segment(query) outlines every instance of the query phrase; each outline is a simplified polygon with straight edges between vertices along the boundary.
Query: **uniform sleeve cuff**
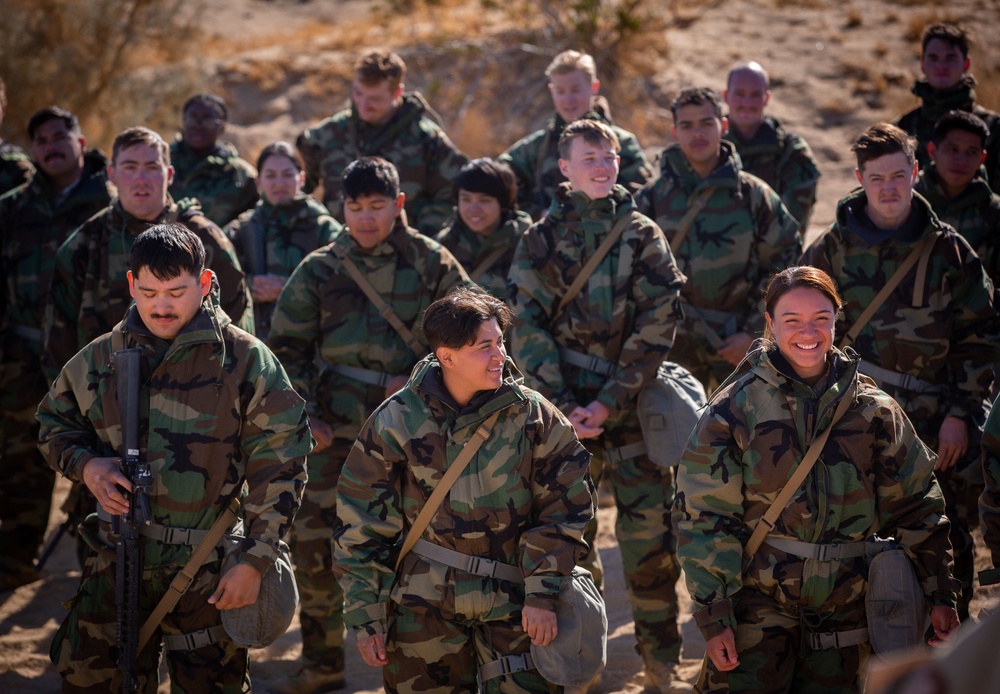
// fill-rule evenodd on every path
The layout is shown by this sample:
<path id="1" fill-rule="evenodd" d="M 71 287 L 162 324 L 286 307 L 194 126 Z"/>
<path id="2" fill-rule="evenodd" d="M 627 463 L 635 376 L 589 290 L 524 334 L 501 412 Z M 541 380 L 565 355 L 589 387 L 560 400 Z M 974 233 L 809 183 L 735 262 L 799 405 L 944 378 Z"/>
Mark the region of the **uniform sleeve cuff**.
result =
<path id="1" fill-rule="evenodd" d="M 697 625 L 703 636 L 707 640 L 721 634 L 728 627 L 736 631 L 736 622 L 731 599 L 727 598 L 715 601 L 695 612 L 693 616 Z"/>
<path id="2" fill-rule="evenodd" d="M 356 608 L 343 614 L 344 622 L 346 626 L 354 630 L 355 635 L 366 636 L 385 632 L 386 620 L 386 611 L 384 603 L 377 603 Z"/>

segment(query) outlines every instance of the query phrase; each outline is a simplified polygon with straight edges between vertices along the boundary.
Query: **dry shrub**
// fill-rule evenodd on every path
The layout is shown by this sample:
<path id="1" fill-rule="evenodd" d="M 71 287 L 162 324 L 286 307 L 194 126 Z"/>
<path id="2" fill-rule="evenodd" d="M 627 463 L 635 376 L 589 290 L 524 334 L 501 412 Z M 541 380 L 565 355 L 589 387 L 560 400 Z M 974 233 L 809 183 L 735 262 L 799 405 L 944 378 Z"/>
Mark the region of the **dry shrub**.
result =
<path id="1" fill-rule="evenodd" d="M 107 144 L 122 127 L 133 124 L 130 113 L 154 111 L 176 85 L 155 83 L 147 90 L 135 90 L 132 80 L 145 66 L 174 62 L 188 55 L 199 37 L 194 28 L 198 6 L 191 0 L 5 0 L 0 15 L 0 72 L 7 83 L 10 102 L 7 130 L 20 140 L 29 118 L 37 109 L 55 103 L 78 114 L 92 142 Z M 191 75 L 176 75 L 182 81 Z"/>
<path id="2" fill-rule="evenodd" d="M 917 44 L 916 49 L 918 56 L 920 51 L 919 43 L 926 27 L 935 23 L 944 23 L 962 25 L 961 17 L 953 12 L 935 9 L 927 12 L 923 12 L 910 16 L 906 22 L 905 27 L 904 38 L 908 41 Z"/>
<path id="3" fill-rule="evenodd" d="M 847 8 L 844 27 L 847 29 L 859 28 L 863 23 L 863 13 L 854 6 Z"/>

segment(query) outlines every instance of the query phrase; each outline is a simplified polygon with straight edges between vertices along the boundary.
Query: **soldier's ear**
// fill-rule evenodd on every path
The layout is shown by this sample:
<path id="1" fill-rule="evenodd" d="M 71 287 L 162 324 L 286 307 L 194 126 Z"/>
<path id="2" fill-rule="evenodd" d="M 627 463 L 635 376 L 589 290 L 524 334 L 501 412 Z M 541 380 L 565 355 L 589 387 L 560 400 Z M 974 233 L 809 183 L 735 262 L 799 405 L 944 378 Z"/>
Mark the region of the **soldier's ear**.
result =
<path id="1" fill-rule="evenodd" d="M 435 355 L 437 356 L 439 363 L 443 366 L 451 367 L 454 361 L 454 357 L 451 349 L 446 346 L 442 345 L 435 350 Z"/>
<path id="2" fill-rule="evenodd" d="M 859 183 L 863 185 L 863 177 L 861 172 L 859 169 L 855 169 L 855 175 Z"/>
<path id="3" fill-rule="evenodd" d="M 936 162 L 936 148 L 934 142 L 928 142 L 927 146 L 927 150 L 929 158 L 932 162 Z"/>
<path id="4" fill-rule="evenodd" d="M 135 279 L 133 274 L 130 269 L 127 273 L 127 277 L 129 288 L 130 296 L 134 299 L 136 295 L 135 288 Z"/>
<path id="5" fill-rule="evenodd" d="M 405 199 L 405 193 L 400 192 L 395 201 L 396 213 L 397 216 L 404 209 Z"/>
<path id="6" fill-rule="evenodd" d="M 209 295 L 211 288 L 212 271 L 208 269 L 203 270 L 199 279 L 199 287 L 203 298 Z"/>

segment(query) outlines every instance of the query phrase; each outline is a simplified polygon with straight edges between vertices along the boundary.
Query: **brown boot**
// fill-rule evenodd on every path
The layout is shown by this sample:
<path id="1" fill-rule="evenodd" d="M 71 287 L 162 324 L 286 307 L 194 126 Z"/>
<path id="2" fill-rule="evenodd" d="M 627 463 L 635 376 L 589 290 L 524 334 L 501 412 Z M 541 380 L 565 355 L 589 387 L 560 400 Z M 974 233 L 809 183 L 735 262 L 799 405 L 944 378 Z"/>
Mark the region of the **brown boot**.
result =
<path id="1" fill-rule="evenodd" d="M 337 669 L 332 666 L 316 664 L 306 664 L 298 672 L 269 689 L 274 694 L 319 694 L 343 689 L 346 684 L 344 669 Z"/>
<path id="2" fill-rule="evenodd" d="M 669 663 L 647 662 L 644 669 L 644 680 L 645 691 L 660 694 L 692 694 L 694 690 L 693 686 L 689 683 L 676 679 L 676 663 Z"/>

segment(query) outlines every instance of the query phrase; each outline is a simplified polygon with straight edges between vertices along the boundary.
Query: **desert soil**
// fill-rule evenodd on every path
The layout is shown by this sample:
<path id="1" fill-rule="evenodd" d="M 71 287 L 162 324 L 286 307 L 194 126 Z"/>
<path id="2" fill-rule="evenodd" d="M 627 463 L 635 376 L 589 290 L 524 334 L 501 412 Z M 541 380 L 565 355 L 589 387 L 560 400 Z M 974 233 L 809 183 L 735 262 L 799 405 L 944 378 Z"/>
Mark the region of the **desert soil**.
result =
<path id="1" fill-rule="evenodd" d="M 170 65 L 147 77 L 152 84 L 175 69 L 195 77 L 197 87 L 223 92 L 232 108 L 229 136 L 252 161 L 262 146 L 276 139 L 293 140 L 298 132 L 345 103 L 351 62 L 359 47 L 384 45 L 399 49 L 412 67 L 407 86 L 442 94 L 442 118 L 458 145 L 472 156 L 494 155 L 530 128 L 540 127 L 549 109 L 543 85 L 522 76 L 521 69 L 538 76 L 554 51 L 530 45 L 502 46 L 491 40 L 489 17 L 474 1 L 402 25 L 372 11 L 372 4 L 362 1 L 233 0 L 206 4 L 201 18 L 210 38 L 204 55 L 179 68 Z M 937 3 L 908 0 L 843 3 L 826 0 L 792 3 L 785 0 L 748 0 L 699 4 L 678 2 L 677 19 L 666 32 L 666 52 L 652 57 L 643 76 L 630 78 L 650 98 L 627 101 L 614 111 L 617 123 L 637 133 L 653 159 L 669 140 L 668 95 L 691 83 L 723 89 L 726 68 L 736 60 L 758 59 L 770 71 L 775 90 L 769 110 L 811 143 L 823 174 L 809 235 L 810 239 L 833 220 L 837 200 L 855 186 L 849 143 L 869 123 L 893 117 L 915 103 L 907 89 L 918 72 L 914 39 L 923 23 L 935 19 L 965 20 L 986 39 L 1000 23 L 1000 1 L 956 0 L 943 9 Z M 64 614 L 62 602 L 71 596 L 79 577 L 71 541 L 63 540 L 39 581 L 0 596 L 0 692 L 58 692 L 59 680 L 47 660 L 48 643 Z M 599 546 L 606 569 L 609 622 L 609 664 L 598 691 L 632 693 L 642 691 L 641 661 L 634 649 L 634 630 L 621 571 L 621 556 L 613 536 L 614 509 L 601 509 Z M 257 691 L 267 692 L 270 685 L 294 673 L 301 643 L 297 619 L 287 634 L 270 647 L 253 653 L 253 678 Z M 680 583 L 684 645 L 681 675 L 693 682 L 705 646 L 690 619 L 691 601 Z M 497 73 L 495 63 L 510 59 L 516 64 L 500 71 L 526 88 L 524 118 L 509 122 L 512 94 L 483 78 Z M 363 664 L 348 643 L 348 692 L 381 692 L 379 673 Z M 456 26 L 468 26 L 468 42 L 436 39 L 435 26 Z M 981 74 L 997 75 L 997 51 L 973 53 Z M 487 65 L 457 75 L 456 51 L 473 63 L 489 53 Z M 982 591 L 975 600 L 973 614 L 1000 593 Z M 483 129 L 494 103 L 504 125 Z M 987 106 L 1000 109 L 996 91 L 985 92 Z M 453 95 L 446 88 L 451 78 L 468 93 Z M 56 504 L 50 524 L 53 528 L 62 520 Z M 517 59 L 540 53 L 527 67 Z M 57 497 L 65 494 L 66 482 L 59 481 Z M 477 99 L 488 105 L 476 111 Z"/>

